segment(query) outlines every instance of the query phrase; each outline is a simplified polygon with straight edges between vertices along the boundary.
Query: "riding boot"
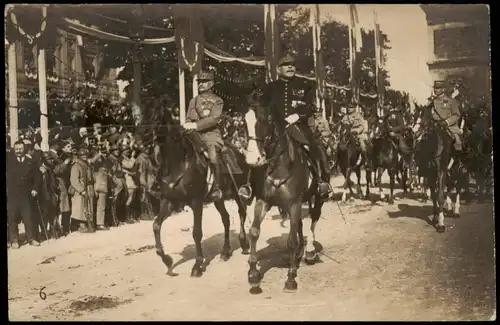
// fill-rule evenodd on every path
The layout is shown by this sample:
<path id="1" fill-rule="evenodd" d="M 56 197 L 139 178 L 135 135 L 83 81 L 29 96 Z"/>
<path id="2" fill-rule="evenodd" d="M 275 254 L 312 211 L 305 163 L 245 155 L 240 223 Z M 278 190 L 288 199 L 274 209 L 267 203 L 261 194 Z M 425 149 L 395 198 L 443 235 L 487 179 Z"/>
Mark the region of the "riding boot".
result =
<path id="1" fill-rule="evenodd" d="M 222 199 L 223 195 L 223 194 L 220 188 L 222 181 L 221 167 L 219 162 L 213 164 L 214 174 L 214 186 L 210 196 L 213 201 L 217 201 Z"/>
<path id="2" fill-rule="evenodd" d="M 318 147 L 316 143 L 312 143 L 310 153 L 313 162 L 315 167 L 313 173 L 317 174 L 313 176 L 317 177 L 318 185 L 318 189 L 320 196 L 328 196 L 332 191 L 331 185 L 329 183 L 329 170 L 327 160 L 323 151 Z"/>

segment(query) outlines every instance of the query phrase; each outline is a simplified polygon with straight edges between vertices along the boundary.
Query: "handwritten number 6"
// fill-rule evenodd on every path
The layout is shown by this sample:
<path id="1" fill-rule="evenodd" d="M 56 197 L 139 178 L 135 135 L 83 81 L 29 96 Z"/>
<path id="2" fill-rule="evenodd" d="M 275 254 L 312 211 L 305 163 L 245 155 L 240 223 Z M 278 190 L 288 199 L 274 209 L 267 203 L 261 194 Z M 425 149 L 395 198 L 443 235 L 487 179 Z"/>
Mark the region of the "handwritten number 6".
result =
<path id="1" fill-rule="evenodd" d="M 39 292 L 39 295 L 42 300 L 46 300 L 46 296 L 47 297 L 45 293 L 44 294 L 44 289 L 46 288 L 45 286 L 41 288 Z"/>

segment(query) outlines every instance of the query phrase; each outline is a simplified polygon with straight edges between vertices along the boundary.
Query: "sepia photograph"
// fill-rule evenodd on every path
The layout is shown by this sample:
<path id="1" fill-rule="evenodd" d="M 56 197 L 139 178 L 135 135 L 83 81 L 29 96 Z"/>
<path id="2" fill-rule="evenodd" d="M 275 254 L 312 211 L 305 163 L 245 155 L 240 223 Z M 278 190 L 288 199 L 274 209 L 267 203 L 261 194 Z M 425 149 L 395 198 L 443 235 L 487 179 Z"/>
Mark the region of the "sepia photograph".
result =
<path id="1" fill-rule="evenodd" d="M 490 7 L 486 4 L 168 4 L 157 3 L 31 4 L 6 4 L 4 10 L 6 189 L 8 319 L 16 321 L 496 321 L 496 297 Z"/>

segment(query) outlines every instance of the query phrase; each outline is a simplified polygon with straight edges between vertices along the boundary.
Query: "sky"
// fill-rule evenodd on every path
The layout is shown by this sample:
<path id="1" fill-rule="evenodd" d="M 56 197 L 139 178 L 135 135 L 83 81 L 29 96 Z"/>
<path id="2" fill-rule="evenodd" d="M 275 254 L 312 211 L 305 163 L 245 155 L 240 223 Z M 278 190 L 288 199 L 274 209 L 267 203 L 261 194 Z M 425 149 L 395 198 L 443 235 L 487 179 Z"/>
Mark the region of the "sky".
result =
<path id="1" fill-rule="evenodd" d="M 425 104 L 432 89 L 432 82 L 427 64 L 428 50 L 427 27 L 425 15 L 419 5 L 389 5 L 359 4 L 357 8 L 359 21 L 362 28 L 367 29 L 374 29 L 374 11 L 376 11 L 381 30 L 387 35 L 390 42 L 391 49 L 386 51 L 387 58 L 386 67 L 389 73 L 391 88 L 409 93 L 420 104 Z M 344 4 L 322 4 L 320 8 L 322 21 L 333 20 L 348 24 L 349 20 L 348 6 Z M 303 5 L 307 7 L 312 5 Z"/>

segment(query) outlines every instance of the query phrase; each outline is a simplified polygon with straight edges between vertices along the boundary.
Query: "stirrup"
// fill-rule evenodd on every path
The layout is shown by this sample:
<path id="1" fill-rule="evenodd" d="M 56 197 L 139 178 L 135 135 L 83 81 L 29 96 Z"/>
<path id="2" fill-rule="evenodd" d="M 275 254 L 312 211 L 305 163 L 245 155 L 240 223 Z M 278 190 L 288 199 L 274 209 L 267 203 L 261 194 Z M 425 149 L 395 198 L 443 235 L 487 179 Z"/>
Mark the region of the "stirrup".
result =
<path id="1" fill-rule="evenodd" d="M 244 184 L 243 187 L 242 185 L 238 191 L 238 196 L 242 197 L 243 198 L 248 200 L 249 199 L 252 197 L 252 189 L 250 185 L 248 184 Z"/>

